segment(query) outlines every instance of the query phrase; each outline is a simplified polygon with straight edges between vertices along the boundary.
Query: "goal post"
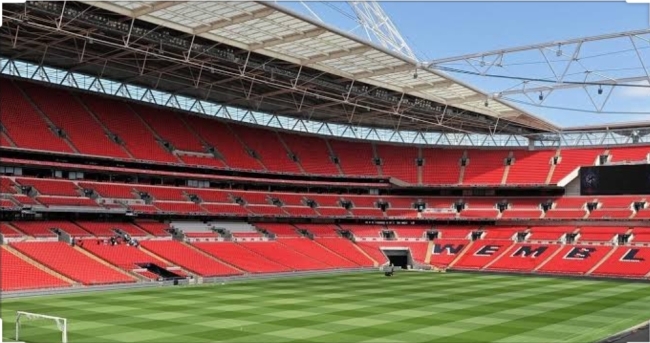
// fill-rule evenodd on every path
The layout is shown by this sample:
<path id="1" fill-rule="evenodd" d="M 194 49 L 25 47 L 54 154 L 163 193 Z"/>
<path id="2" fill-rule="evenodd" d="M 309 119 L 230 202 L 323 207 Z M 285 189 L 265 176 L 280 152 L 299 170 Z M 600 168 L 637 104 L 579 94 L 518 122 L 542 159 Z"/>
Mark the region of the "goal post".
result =
<path id="1" fill-rule="evenodd" d="M 22 322 L 26 320 L 32 321 L 33 320 L 50 320 L 55 322 L 58 329 L 62 334 L 62 343 L 67 343 L 67 319 L 65 318 L 58 317 L 40 314 L 21 311 L 16 311 L 16 320 L 15 337 L 16 341 L 20 341 L 21 326 Z"/>

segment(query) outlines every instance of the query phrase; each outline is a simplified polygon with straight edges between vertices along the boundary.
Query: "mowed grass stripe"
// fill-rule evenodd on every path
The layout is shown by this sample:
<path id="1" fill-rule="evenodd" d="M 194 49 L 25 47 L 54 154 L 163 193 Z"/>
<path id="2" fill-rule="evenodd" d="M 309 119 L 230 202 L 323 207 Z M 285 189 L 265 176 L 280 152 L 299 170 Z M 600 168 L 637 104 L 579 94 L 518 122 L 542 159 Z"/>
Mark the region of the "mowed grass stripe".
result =
<path id="1" fill-rule="evenodd" d="M 377 273 L 358 273 L 333 276 L 319 276 L 239 282 L 222 285 L 160 288 L 9 300 L 2 302 L 2 314 L 5 321 L 5 335 L 13 335 L 12 325 L 15 309 L 66 317 L 70 323 L 70 342 L 209 342 L 221 341 L 244 342 L 287 342 L 291 341 L 312 342 L 427 342 L 431 341 L 458 342 L 518 341 L 528 342 L 555 341 L 587 341 L 604 337 L 636 324 L 645 316 L 650 319 L 650 288 L 648 284 L 575 279 L 472 274 L 401 273 L 393 278 L 385 278 Z M 58 335 L 51 330 L 32 329 L 24 339 L 35 342 L 58 341 Z M 624 313 L 630 314 L 631 319 L 624 319 L 615 325 L 605 325 L 608 316 L 620 317 Z"/>

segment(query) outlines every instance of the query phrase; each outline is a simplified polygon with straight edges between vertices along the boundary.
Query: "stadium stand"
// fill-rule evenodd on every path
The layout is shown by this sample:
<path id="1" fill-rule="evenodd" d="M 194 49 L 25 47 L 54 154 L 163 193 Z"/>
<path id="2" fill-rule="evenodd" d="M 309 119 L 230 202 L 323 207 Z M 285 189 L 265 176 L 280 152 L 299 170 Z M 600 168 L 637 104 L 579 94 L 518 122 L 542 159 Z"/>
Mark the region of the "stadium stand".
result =
<path id="1" fill-rule="evenodd" d="M 204 277 L 217 276 L 240 275 L 242 272 L 218 261 L 215 259 L 206 258 L 206 255 L 183 243 L 176 241 L 142 241 L 141 246 L 145 249 L 191 272 Z"/>
<path id="2" fill-rule="evenodd" d="M 69 287 L 71 285 L 63 280 L 54 276 L 49 273 L 6 250 L 4 247 L 0 247 L 0 290 L 5 291 L 36 289 Z"/>
<path id="3" fill-rule="evenodd" d="M 93 258 L 86 254 L 78 247 L 74 248 L 63 242 L 21 242 L 10 245 L 15 249 L 44 265 L 53 270 L 82 284 L 87 285 L 109 284 L 116 283 L 131 283 L 137 280 L 124 274 Z M 69 262 L 74 260 L 74 264 Z"/>
<path id="4" fill-rule="evenodd" d="M 3 78 L 0 81 L 0 88 L 2 88 L 2 92 L 0 92 L 0 109 L 2 112 L 2 125 L 5 133 L 17 147 L 35 150 L 69 153 L 75 152 L 60 135 L 58 135 L 56 129 L 50 126 L 45 119 L 32 105 L 23 95 L 16 85 L 12 82 Z M 11 146 L 5 139 L 2 139 L 2 145 L 7 146 Z M 24 123 L 30 123 L 29 127 L 25 126 Z"/>
<path id="5" fill-rule="evenodd" d="M 287 272 L 293 269 L 265 258 L 261 255 L 254 252 L 237 243 L 225 242 L 214 243 L 202 242 L 198 242 L 193 245 L 225 262 L 235 266 L 250 273 L 266 273 Z"/>

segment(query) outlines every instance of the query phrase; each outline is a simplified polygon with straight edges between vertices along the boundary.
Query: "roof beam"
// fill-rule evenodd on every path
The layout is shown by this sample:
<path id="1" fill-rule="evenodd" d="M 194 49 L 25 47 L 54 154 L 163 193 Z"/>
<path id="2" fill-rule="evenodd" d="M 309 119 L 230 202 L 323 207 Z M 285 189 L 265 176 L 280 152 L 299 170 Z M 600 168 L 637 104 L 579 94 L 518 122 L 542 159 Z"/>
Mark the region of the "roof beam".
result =
<path id="1" fill-rule="evenodd" d="M 354 79 L 365 79 L 365 78 L 381 76 L 391 74 L 410 71 L 415 71 L 417 66 L 410 64 L 405 64 L 400 66 L 392 67 L 388 67 L 382 68 L 372 71 L 355 74 L 353 76 Z"/>
<path id="2" fill-rule="evenodd" d="M 265 41 L 264 42 L 250 45 L 250 50 L 253 51 L 279 45 L 297 41 L 304 39 L 316 37 L 328 31 L 320 27 L 315 29 L 309 30 L 304 32 L 288 35 L 278 39 L 274 39 Z"/>
<path id="3" fill-rule="evenodd" d="M 373 49 L 372 47 L 363 45 L 365 46 L 361 46 L 345 50 L 336 51 L 329 54 L 311 58 L 307 58 L 303 64 L 304 65 L 309 65 L 325 61 L 330 60 L 336 59 L 348 56 L 352 56 L 362 54 Z"/>
<path id="4" fill-rule="evenodd" d="M 263 18 L 272 14 L 275 13 L 275 10 L 270 8 L 263 9 L 235 16 L 229 19 L 221 19 L 211 23 L 199 26 L 193 30 L 193 34 L 197 35 L 211 31 L 228 26 L 239 24 L 255 19 Z"/>
<path id="5" fill-rule="evenodd" d="M 177 5 L 183 4 L 186 1 L 164 1 L 162 2 L 156 2 L 139 7 L 132 10 L 132 17 L 135 18 L 155 12 L 161 10 Z"/>
<path id="6" fill-rule="evenodd" d="M 406 92 L 420 91 L 432 89 L 438 89 L 447 88 L 453 85 L 453 82 L 448 80 L 442 80 L 440 81 L 439 81 L 428 83 L 413 86 L 409 87 L 405 87 L 404 90 Z"/>
<path id="7" fill-rule="evenodd" d="M 490 97 L 483 94 L 477 94 L 469 96 L 458 98 L 449 98 L 446 102 L 447 105 L 451 105 L 464 104 L 477 101 L 484 100 L 488 99 Z"/>

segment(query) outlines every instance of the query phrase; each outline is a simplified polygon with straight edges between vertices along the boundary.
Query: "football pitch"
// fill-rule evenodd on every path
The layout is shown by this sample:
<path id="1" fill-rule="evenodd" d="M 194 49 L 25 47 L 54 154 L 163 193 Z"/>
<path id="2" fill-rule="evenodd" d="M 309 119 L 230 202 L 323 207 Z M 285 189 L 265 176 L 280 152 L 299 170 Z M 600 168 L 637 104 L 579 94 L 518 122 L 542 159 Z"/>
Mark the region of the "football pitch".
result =
<path id="1" fill-rule="evenodd" d="M 68 318 L 68 339 L 70 343 L 93 342 L 351 342 L 595 342 L 650 319 L 650 284 L 581 279 L 453 273 L 400 272 L 390 279 L 375 271 L 350 274 L 328 275 L 247 281 L 199 286 L 180 286 L 3 300 L 1 304 L 5 338 L 13 337 L 15 314 L 18 310 Z M 61 342 L 54 322 L 25 322 L 20 339 L 29 342 Z"/>

